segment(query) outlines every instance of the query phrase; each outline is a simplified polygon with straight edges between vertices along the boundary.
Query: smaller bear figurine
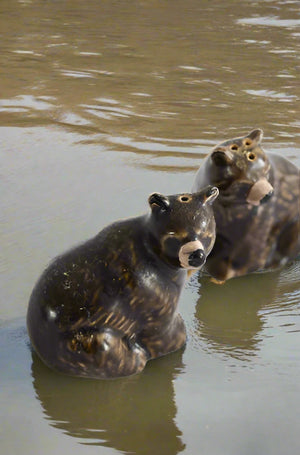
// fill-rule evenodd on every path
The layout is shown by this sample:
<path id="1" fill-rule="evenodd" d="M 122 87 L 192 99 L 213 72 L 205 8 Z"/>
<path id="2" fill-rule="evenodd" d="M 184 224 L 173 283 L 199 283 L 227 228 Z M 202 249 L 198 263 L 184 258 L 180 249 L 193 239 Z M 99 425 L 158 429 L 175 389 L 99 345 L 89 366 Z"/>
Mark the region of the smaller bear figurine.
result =
<path id="1" fill-rule="evenodd" d="M 147 361 L 182 348 L 187 339 L 183 320 L 177 312 L 177 304 L 188 270 L 201 268 L 212 248 L 215 240 L 215 223 L 211 205 L 218 195 L 218 189 L 210 186 L 194 194 L 182 194 L 167 196 L 156 193 L 149 196 L 150 213 L 111 224 L 92 239 L 56 258 L 43 273 L 32 292 L 27 313 L 27 325 L 32 344 L 42 360 L 50 367 L 61 372 L 77 376 L 99 378 L 112 378 L 130 375 L 143 371 Z"/>
<path id="2" fill-rule="evenodd" d="M 216 242 L 206 264 L 206 269 L 214 281 L 220 284 L 231 278 L 266 269 L 275 269 L 296 258 L 300 252 L 300 176 L 299 169 L 285 158 L 276 154 L 265 153 L 260 145 L 263 134 L 262 130 L 256 128 L 246 136 L 228 140 L 215 147 L 197 172 L 192 191 L 197 191 L 200 187 L 210 184 L 218 187 L 220 194 L 214 206 L 214 212 L 216 223 Z"/>

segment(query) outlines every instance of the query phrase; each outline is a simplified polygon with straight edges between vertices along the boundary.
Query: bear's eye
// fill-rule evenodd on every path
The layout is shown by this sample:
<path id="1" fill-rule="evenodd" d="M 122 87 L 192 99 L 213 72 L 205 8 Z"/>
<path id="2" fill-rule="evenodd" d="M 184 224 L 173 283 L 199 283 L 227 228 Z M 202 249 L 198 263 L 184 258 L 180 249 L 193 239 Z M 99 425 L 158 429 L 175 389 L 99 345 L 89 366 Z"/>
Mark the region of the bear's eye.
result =
<path id="1" fill-rule="evenodd" d="M 230 147 L 230 149 L 235 151 L 238 150 L 238 145 L 236 144 L 232 144 Z"/>
<path id="2" fill-rule="evenodd" d="M 248 146 L 252 145 L 252 143 L 251 138 L 250 140 L 249 138 L 245 140 L 244 143 L 247 147 Z"/>
<path id="3" fill-rule="evenodd" d="M 249 161 L 253 161 L 257 158 L 256 157 L 255 153 L 251 152 L 248 152 L 247 154 L 247 158 Z"/>
<path id="4" fill-rule="evenodd" d="M 164 249 L 167 254 L 176 256 L 180 247 L 181 243 L 180 240 L 175 237 L 171 236 L 169 237 L 167 237 L 164 241 Z"/>

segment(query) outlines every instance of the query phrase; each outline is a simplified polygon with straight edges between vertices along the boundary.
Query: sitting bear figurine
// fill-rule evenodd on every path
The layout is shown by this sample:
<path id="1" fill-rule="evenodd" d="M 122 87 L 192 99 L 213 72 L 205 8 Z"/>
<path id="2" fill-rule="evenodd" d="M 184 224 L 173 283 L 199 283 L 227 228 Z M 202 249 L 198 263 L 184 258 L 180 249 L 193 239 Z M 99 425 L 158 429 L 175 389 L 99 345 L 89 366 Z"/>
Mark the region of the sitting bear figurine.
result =
<path id="1" fill-rule="evenodd" d="M 216 242 L 206 264 L 206 269 L 212 276 L 214 281 L 221 283 L 231 278 L 247 274 L 256 271 L 280 267 L 300 254 L 300 178 L 299 169 L 285 158 L 278 155 L 264 152 L 260 145 L 263 133 L 260 129 L 255 129 L 246 136 L 226 141 L 215 147 L 198 171 L 193 187 L 194 192 L 203 186 L 210 184 L 218 187 L 220 194 L 214 206 L 214 212 L 216 223 Z"/>
<path id="2" fill-rule="evenodd" d="M 27 325 L 32 344 L 43 361 L 50 367 L 61 372 L 84 377 L 109 378 L 131 375 L 142 371 L 147 361 L 179 349 L 185 344 L 186 338 L 184 323 L 177 311 L 178 300 L 189 269 L 201 269 L 215 242 L 215 223 L 211 205 L 218 195 L 218 188 L 207 187 L 196 193 L 166 196 L 156 193 L 149 196 L 150 213 L 111 224 L 92 239 L 56 258 L 44 272 L 32 292 L 27 313 Z"/>

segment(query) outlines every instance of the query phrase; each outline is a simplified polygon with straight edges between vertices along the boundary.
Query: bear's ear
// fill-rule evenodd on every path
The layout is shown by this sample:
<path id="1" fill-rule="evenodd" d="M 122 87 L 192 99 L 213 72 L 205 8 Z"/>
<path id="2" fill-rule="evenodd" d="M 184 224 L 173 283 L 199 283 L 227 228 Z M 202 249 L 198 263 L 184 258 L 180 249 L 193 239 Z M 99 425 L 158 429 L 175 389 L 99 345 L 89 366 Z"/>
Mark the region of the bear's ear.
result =
<path id="1" fill-rule="evenodd" d="M 152 210 L 156 210 L 157 209 L 165 211 L 169 209 L 170 203 L 168 197 L 163 195 L 159 193 L 153 193 L 149 196 L 148 201 L 150 206 Z"/>
<path id="2" fill-rule="evenodd" d="M 245 137 L 248 138 L 256 142 L 256 144 L 260 144 L 261 141 L 263 137 L 263 131 L 260 129 L 254 129 Z"/>
<path id="3" fill-rule="evenodd" d="M 204 194 L 203 193 L 204 199 L 204 204 L 208 204 L 211 205 L 219 195 L 219 191 L 217 187 L 212 186 L 208 186 L 203 190 Z"/>
<path id="4" fill-rule="evenodd" d="M 214 149 L 211 155 L 211 158 L 215 165 L 219 167 L 229 165 L 232 161 L 232 157 L 233 159 L 232 153 L 228 151 L 225 147 L 218 146 L 218 147 Z"/>

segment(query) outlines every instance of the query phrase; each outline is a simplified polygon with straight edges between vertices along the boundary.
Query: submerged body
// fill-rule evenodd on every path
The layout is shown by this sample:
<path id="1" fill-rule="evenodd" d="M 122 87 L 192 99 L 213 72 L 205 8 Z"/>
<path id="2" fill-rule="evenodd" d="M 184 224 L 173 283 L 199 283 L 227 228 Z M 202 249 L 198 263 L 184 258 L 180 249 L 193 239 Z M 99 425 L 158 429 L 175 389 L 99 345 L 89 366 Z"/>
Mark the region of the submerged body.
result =
<path id="1" fill-rule="evenodd" d="M 186 268 L 201 268 L 215 241 L 215 226 L 211 204 L 218 194 L 218 189 L 209 187 L 194 195 L 163 196 L 156 193 L 150 196 L 151 214 L 114 223 L 103 230 L 94 238 L 56 258 L 44 272 L 35 286 L 30 299 L 27 316 L 28 331 L 34 348 L 45 363 L 52 368 L 73 375 L 100 378 L 110 378 L 129 375 L 142 371 L 147 361 L 179 349 L 185 344 L 186 338 L 184 323 L 177 311 L 178 299 L 186 277 Z"/>
<path id="2" fill-rule="evenodd" d="M 207 158 L 197 173 L 193 188 L 194 192 L 203 185 L 212 184 L 219 188 L 220 194 L 214 206 L 214 212 L 216 223 L 216 243 L 206 263 L 206 270 L 218 281 L 222 282 L 234 277 L 257 271 L 277 268 L 296 258 L 300 253 L 300 176 L 299 169 L 285 158 L 273 153 L 265 153 L 260 146 L 262 135 L 262 130 L 254 130 L 246 136 L 227 141 L 217 146 Z"/>

